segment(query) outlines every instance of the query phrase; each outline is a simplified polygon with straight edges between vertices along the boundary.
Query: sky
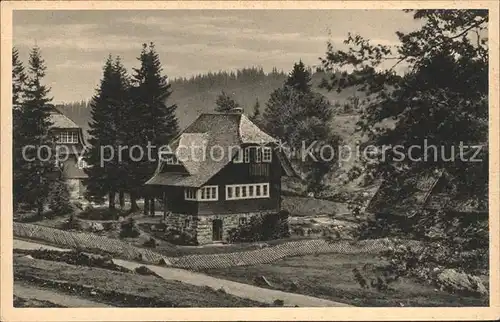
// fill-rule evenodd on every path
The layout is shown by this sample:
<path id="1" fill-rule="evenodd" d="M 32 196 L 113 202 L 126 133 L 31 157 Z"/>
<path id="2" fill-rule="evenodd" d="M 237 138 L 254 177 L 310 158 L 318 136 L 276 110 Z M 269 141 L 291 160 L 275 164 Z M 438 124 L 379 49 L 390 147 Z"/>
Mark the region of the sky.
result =
<path id="1" fill-rule="evenodd" d="M 102 67 L 108 55 L 120 56 L 128 69 L 139 66 L 137 59 L 143 42 L 154 42 L 165 72 L 169 78 L 186 77 L 211 71 L 228 70 L 253 66 L 262 67 L 267 72 L 275 67 L 286 72 L 290 71 L 294 63 L 301 59 L 308 66 L 319 66 L 319 58 L 325 55 L 327 40 L 340 48 L 348 33 L 360 34 L 376 43 L 389 45 L 397 43 L 396 31 L 408 32 L 417 28 L 420 23 L 413 20 L 411 14 L 396 10 L 142 10 L 53 10 L 15 10 L 13 16 L 13 45 L 19 50 L 22 61 L 27 63 L 30 48 L 36 45 L 40 48 L 47 67 L 45 82 L 50 88 L 55 103 L 87 100 L 93 95 L 102 75 Z"/>

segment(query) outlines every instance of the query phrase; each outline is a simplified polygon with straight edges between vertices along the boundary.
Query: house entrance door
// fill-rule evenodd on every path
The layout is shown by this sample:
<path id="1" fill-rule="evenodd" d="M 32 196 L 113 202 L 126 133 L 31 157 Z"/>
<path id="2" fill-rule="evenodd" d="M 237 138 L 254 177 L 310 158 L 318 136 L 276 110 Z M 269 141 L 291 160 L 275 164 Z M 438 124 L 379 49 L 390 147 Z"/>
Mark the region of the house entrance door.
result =
<path id="1" fill-rule="evenodd" d="M 221 219 L 216 219 L 214 220 L 213 221 L 213 225 L 212 229 L 213 233 L 213 241 L 222 241 L 223 224 Z"/>

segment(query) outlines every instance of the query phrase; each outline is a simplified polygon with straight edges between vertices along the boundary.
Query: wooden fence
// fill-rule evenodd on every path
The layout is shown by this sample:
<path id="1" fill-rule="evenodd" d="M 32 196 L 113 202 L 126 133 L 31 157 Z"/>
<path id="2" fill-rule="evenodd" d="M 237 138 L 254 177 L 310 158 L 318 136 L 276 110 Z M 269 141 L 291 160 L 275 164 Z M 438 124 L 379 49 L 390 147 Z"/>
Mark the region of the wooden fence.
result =
<path id="1" fill-rule="evenodd" d="M 169 266 L 196 270 L 197 269 L 223 268 L 237 266 L 244 266 L 268 263 L 292 256 L 326 253 L 357 254 L 364 253 L 378 253 L 401 243 L 386 238 L 357 241 L 342 240 L 338 241 L 328 241 L 320 239 L 292 241 L 277 245 L 254 250 L 230 253 L 206 254 L 187 255 L 178 257 L 167 257 L 151 250 L 134 246 L 122 240 L 91 234 L 65 231 L 53 228 L 24 223 L 15 223 L 13 227 L 15 237 L 37 240 L 45 242 L 59 247 L 89 251 L 101 251 L 130 260 L 139 260 L 153 264 L 161 264 Z M 413 247 L 420 247 L 420 242 L 408 240 L 403 243 Z"/>

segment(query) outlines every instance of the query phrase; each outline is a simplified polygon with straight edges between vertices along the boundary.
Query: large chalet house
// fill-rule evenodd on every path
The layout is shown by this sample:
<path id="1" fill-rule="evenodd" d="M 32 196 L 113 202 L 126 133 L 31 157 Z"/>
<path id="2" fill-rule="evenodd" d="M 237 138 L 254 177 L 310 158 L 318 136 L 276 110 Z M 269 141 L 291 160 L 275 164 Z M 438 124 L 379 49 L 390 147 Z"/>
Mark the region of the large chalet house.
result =
<path id="1" fill-rule="evenodd" d="M 50 121 L 52 124 L 50 130 L 51 135 L 54 137 L 56 147 L 59 146 L 58 150 L 60 155 L 57 166 L 61 170 L 61 174 L 67 184 L 70 194 L 70 198 L 74 200 L 84 198 L 85 187 L 83 184 L 83 179 L 88 178 L 83 169 L 87 166 L 82 157 L 82 151 L 84 151 L 86 144 L 82 128 L 70 119 L 55 109 L 50 113 Z"/>
<path id="2" fill-rule="evenodd" d="M 249 221 L 250 217 L 279 212 L 281 208 L 281 176 L 298 176 L 284 153 L 277 148 L 278 141 L 264 132 L 244 115 L 239 108 L 227 113 L 218 113 L 202 114 L 167 146 L 171 149 L 161 156 L 156 172 L 145 184 L 155 186 L 163 198 L 165 222 L 167 227 L 192 234 L 199 244 L 221 242 L 227 238 L 227 231 Z"/>

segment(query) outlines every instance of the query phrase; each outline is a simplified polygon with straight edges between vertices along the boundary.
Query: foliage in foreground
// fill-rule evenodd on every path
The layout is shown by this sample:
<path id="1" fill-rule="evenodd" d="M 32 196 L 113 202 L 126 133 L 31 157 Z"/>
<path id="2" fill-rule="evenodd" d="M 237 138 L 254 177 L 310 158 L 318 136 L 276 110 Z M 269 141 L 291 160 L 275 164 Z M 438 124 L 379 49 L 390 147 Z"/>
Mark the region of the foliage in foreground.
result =
<path id="1" fill-rule="evenodd" d="M 358 129 L 369 138 L 367 144 L 378 146 L 401 146 L 406 152 L 402 161 L 393 148 L 380 155 L 380 148 L 375 154 L 380 158 L 371 158 L 354 169 L 356 173 L 392 180 L 407 174 L 418 176 L 429 170 L 445 170 L 455 178 L 453 185 L 461 200 L 473 200 L 478 204 L 485 202 L 488 186 L 487 155 L 479 165 L 466 162 L 456 153 L 459 146 L 488 145 L 488 41 L 487 34 L 489 18 L 488 10 L 406 10 L 413 13 L 413 18 L 422 22 L 421 28 L 408 33 L 397 31 L 399 43 L 394 46 L 375 44 L 359 35 L 349 34 L 345 42 L 348 50 L 339 50 L 330 43 L 322 63 L 327 71 L 353 69 L 353 73 L 333 73 L 331 78 L 324 81 L 323 86 L 328 89 L 340 91 L 353 86 L 366 94 L 367 98 L 361 107 L 362 113 Z M 473 219 L 467 222 L 460 218 L 450 218 L 438 212 L 435 216 L 422 215 L 420 222 L 406 223 L 406 228 L 393 221 L 376 222 L 364 227 L 365 231 L 371 229 L 367 234 L 391 234 L 394 226 L 402 233 L 429 241 L 428 245 L 418 252 L 405 248 L 398 248 L 384 254 L 391 262 L 391 269 L 398 274 L 414 275 L 429 280 L 433 280 L 432 273 L 448 267 L 472 273 L 487 269 L 488 257 L 488 238 L 487 219 L 467 214 L 461 216 Z M 451 160 L 442 154 L 428 158 L 429 150 L 422 148 L 425 143 L 429 146 L 433 145 L 453 154 Z M 394 122 L 394 127 L 384 127 L 380 124 L 388 120 Z M 405 73 L 396 73 L 397 67 L 404 67 Z M 408 149 L 416 145 L 422 149 Z M 432 220 L 424 222 L 427 217 Z"/>
<path id="2" fill-rule="evenodd" d="M 228 231 L 228 236 L 227 240 L 229 243 L 240 242 L 250 242 L 263 241 L 290 237 L 288 219 L 289 214 L 285 210 L 277 214 L 267 214 L 254 216 L 250 218 L 249 222 L 241 225 L 237 228 L 234 228 Z"/>

